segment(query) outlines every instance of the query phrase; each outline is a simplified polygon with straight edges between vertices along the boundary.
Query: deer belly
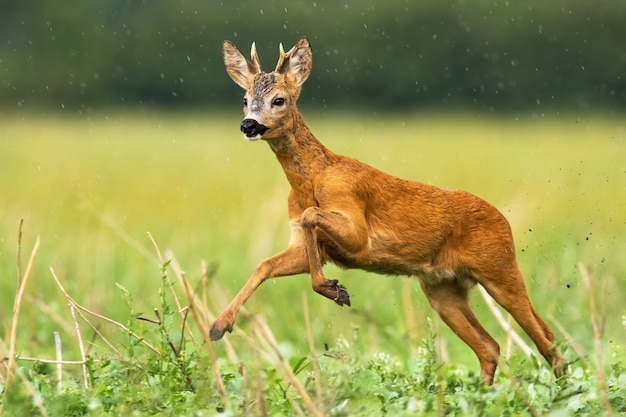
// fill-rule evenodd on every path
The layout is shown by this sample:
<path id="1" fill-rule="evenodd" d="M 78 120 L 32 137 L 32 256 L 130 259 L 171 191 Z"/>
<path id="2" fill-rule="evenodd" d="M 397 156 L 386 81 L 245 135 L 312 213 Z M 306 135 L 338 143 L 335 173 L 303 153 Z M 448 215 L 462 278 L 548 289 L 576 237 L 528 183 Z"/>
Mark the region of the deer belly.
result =
<path id="1" fill-rule="evenodd" d="M 439 281 L 452 280 L 459 280 L 469 276 L 459 258 L 459 253 L 455 245 L 443 239 L 439 239 L 431 234 L 431 240 L 425 240 L 418 237 L 408 240 L 399 240 L 379 233 L 371 238 L 372 244 L 366 260 L 360 268 L 375 272 L 385 274 L 414 276 L 434 284 Z"/>

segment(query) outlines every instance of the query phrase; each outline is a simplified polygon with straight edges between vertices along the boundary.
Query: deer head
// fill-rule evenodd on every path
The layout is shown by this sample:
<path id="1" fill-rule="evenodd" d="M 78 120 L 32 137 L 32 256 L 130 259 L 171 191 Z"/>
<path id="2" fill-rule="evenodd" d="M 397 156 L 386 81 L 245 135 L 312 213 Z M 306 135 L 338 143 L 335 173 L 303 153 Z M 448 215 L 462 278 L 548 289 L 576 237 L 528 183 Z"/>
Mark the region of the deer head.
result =
<path id="1" fill-rule="evenodd" d="M 290 130 L 294 128 L 295 116 L 297 112 L 296 103 L 302 85 L 310 74 L 312 65 L 312 51 L 310 43 L 306 37 L 302 37 L 291 50 L 285 53 L 281 43 L 279 48 L 280 56 L 274 72 L 266 73 L 262 71 L 254 42 L 251 49 L 251 61 L 247 60 L 230 41 L 223 41 L 223 56 L 227 72 L 234 82 L 246 91 L 243 100 L 244 107 L 243 111 L 245 116 L 241 124 L 241 130 L 247 140 L 270 139 L 282 137 Z"/>

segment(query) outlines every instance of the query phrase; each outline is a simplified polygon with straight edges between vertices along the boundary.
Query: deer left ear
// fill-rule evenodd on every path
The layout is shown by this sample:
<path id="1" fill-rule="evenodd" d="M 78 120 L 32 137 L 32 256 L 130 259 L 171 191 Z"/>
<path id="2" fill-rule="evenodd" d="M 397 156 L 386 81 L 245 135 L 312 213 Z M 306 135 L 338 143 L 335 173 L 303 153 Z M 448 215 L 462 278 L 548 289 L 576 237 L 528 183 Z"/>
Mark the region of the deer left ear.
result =
<path id="1" fill-rule="evenodd" d="M 307 37 L 301 37 L 298 41 L 289 57 L 289 62 L 286 74 L 291 81 L 299 88 L 306 80 L 310 74 L 312 67 L 312 49 Z"/>
<path id="2" fill-rule="evenodd" d="M 251 53 L 253 61 L 252 63 L 245 58 L 230 41 L 223 41 L 223 56 L 226 69 L 230 77 L 241 87 L 246 90 L 252 85 L 254 75 L 261 71 L 255 46 L 253 43 Z"/>

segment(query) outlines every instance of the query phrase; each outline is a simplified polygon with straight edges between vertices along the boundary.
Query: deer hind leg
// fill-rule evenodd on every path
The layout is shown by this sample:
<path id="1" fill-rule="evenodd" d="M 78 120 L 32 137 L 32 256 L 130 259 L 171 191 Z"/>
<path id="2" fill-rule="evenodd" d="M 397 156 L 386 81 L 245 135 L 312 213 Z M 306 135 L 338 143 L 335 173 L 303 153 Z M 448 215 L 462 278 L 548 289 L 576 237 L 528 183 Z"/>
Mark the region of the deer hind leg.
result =
<path id="1" fill-rule="evenodd" d="M 344 287 L 338 285 L 338 280 L 327 280 L 323 274 L 321 256 L 319 250 L 317 235 L 317 230 L 323 231 L 326 236 L 334 242 L 338 249 L 349 256 L 353 256 L 362 251 L 363 247 L 367 247 L 368 238 L 364 220 L 360 226 L 350 216 L 343 212 L 326 210 L 316 207 L 311 207 L 302 212 L 301 223 L 304 233 L 305 243 L 309 260 L 309 268 L 312 280 L 313 289 L 320 294 L 334 301 L 339 305 L 350 305 L 349 295 Z"/>
<path id="2" fill-rule="evenodd" d="M 556 377 L 562 377 L 566 372 L 566 364 L 563 358 L 554 345 L 554 333 L 540 317 L 532 305 L 528 296 L 521 272 L 515 263 L 508 273 L 502 274 L 496 279 L 489 280 L 481 279 L 480 282 L 487 291 L 502 307 L 508 311 L 533 341 L 541 354 L 551 366 Z"/>
<path id="3" fill-rule="evenodd" d="M 492 385 L 500 354 L 499 345 L 480 324 L 472 311 L 468 301 L 469 288 L 455 281 L 447 281 L 430 283 L 427 278 L 418 280 L 430 304 L 452 331 L 472 349 L 478 357 L 480 365 L 480 373 L 487 385 Z"/>

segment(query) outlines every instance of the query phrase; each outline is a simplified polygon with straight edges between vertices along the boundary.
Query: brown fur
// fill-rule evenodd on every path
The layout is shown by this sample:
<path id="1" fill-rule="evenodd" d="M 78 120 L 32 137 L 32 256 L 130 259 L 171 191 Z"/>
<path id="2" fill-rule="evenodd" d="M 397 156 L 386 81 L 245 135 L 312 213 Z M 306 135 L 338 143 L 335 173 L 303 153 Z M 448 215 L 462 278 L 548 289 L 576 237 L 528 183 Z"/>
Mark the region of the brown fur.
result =
<path id="1" fill-rule="evenodd" d="M 444 321 L 478 356 L 482 375 L 488 385 L 492 383 L 499 356 L 499 345 L 478 322 L 468 303 L 468 291 L 478 282 L 517 320 L 559 377 L 565 373 L 565 363 L 555 347 L 553 333 L 532 307 L 516 259 L 510 226 L 502 214 L 489 203 L 465 191 L 447 190 L 395 177 L 348 157 L 335 154 L 326 148 L 313 136 L 295 105 L 302 86 L 311 71 L 312 53 L 308 39 L 303 38 L 285 55 L 281 48 L 281 60 L 289 62 L 284 73 L 275 71 L 269 74 L 261 72 L 253 45 L 253 63 L 248 62 L 230 42 L 224 41 L 223 50 L 227 71 L 236 83 L 246 90 L 246 115 L 267 128 L 262 136 L 276 155 L 291 186 L 288 205 L 292 240 L 286 250 L 260 263 L 248 281 L 211 327 L 211 340 L 219 340 L 226 331 L 231 331 L 239 309 L 261 283 L 269 278 L 310 272 L 314 290 L 341 305 L 350 305 L 349 293 L 335 280 L 327 280 L 322 271 L 323 264 L 328 261 L 346 268 L 357 268 L 383 274 L 416 276 L 431 305 Z M 275 98 L 282 98 L 285 104 L 275 105 Z"/>

